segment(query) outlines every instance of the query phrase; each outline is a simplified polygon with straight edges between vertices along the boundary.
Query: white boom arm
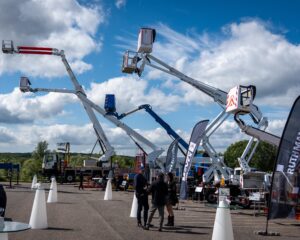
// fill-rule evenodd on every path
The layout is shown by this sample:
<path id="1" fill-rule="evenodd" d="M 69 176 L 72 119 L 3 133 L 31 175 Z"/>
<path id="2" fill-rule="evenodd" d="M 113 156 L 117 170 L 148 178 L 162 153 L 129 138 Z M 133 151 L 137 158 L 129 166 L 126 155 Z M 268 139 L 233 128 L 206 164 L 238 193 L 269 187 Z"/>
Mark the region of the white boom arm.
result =
<path id="1" fill-rule="evenodd" d="M 135 140 L 144 144 L 151 148 L 153 150 L 152 152 L 148 154 L 147 158 L 151 166 L 155 165 L 155 161 L 158 157 L 165 150 L 159 148 L 144 137 L 119 120 L 113 115 L 111 115 L 107 114 L 105 110 L 94 103 L 85 96 L 80 95 L 79 96 L 77 91 L 72 90 L 60 89 L 36 88 L 32 88 L 28 87 L 26 91 L 33 92 L 50 92 L 65 93 L 69 93 L 77 95 L 79 99 L 87 105 L 88 105 L 99 113 L 105 118 L 111 122 L 118 127 L 119 127 L 126 132 L 126 134 Z M 163 165 L 160 165 L 160 169 L 164 169 Z"/>
<path id="2" fill-rule="evenodd" d="M 277 147 L 279 147 L 280 141 L 280 137 L 277 136 L 270 133 L 268 133 L 259 129 L 245 124 L 239 117 L 240 113 L 236 113 L 234 118 L 241 130 L 247 134 L 262 141 L 264 141 Z"/>
<path id="3" fill-rule="evenodd" d="M 141 54 L 142 61 L 141 67 L 148 65 L 152 67 L 174 76 L 202 91 L 203 92 L 214 99 L 223 109 L 217 117 L 208 125 L 202 138 L 201 145 L 211 158 L 211 167 L 207 170 L 203 176 L 203 181 L 208 182 L 213 179 L 213 171 L 218 170 L 223 176 L 227 181 L 230 177 L 230 172 L 228 172 L 225 164 L 209 141 L 210 136 L 215 132 L 218 128 L 229 116 L 225 109 L 226 103 L 227 93 L 221 90 L 200 82 L 189 77 L 150 54 Z M 153 61 L 162 66 L 158 66 L 152 63 L 149 59 L 153 60 Z"/>
<path id="4" fill-rule="evenodd" d="M 65 57 L 64 51 L 60 51 L 54 48 L 34 47 L 20 46 L 15 49 L 12 41 L 2 41 L 2 49 L 3 53 L 14 54 L 14 53 L 19 54 L 28 54 L 49 55 L 53 55 L 60 56 L 65 66 L 75 88 L 77 96 L 85 96 L 86 94 L 81 86 L 78 82 L 67 61 Z M 102 161 L 108 161 L 115 153 L 114 149 L 110 144 L 103 130 L 92 109 L 89 105 L 84 102 L 82 103 L 87 114 L 93 125 L 97 138 L 103 149 L 104 153 L 99 160 Z M 26 82 L 27 78 L 23 78 L 23 81 Z M 22 88 L 21 91 L 25 91 Z"/>
<path id="5" fill-rule="evenodd" d="M 213 147 L 209 142 L 209 138 L 226 119 L 229 115 L 226 108 L 227 104 L 228 93 L 217 88 L 213 87 L 187 76 L 186 75 L 150 54 L 152 51 L 152 47 L 155 37 L 155 30 L 153 29 L 142 28 L 139 33 L 138 46 L 138 52 L 130 56 L 130 51 L 126 52 L 123 58 L 123 64 L 122 71 L 126 73 L 136 73 L 140 76 L 144 69 L 145 65 L 147 65 L 171 75 L 176 77 L 189 84 L 211 97 L 216 102 L 220 105 L 223 111 L 208 125 L 201 144 L 203 148 L 207 151 L 212 160 L 211 172 L 214 171 L 213 167 L 218 165 L 217 162 L 223 166 L 221 167 L 217 167 L 222 173 L 227 180 L 230 176 L 222 171 L 225 166 L 222 160 L 218 157 L 216 152 Z M 268 124 L 267 119 L 262 117 L 260 110 L 251 102 L 248 107 L 248 111 L 247 112 L 258 126 L 259 127 L 266 128 Z M 252 157 L 257 145 L 253 149 L 247 160 L 246 158 L 251 148 L 251 146 L 254 142 L 254 138 L 251 138 L 248 143 L 247 147 L 245 149 L 243 154 L 239 160 L 241 167 L 246 171 L 250 170 L 248 163 Z M 138 61 L 142 61 L 141 62 L 138 68 Z M 210 170 L 206 172 L 209 174 Z"/>
<path id="6" fill-rule="evenodd" d="M 88 99 L 82 87 L 79 83 L 65 57 L 64 51 L 60 51 L 56 49 L 48 48 L 26 47 L 19 47 L 11 53 L 37 54 L 44 54 L 61 56 L 63 62 L 66 68 L 72 82 L 76 90 L 58 89 L 36 88 L 30 88 L 30 81 L 26 78 L 22 76 L 20 83 L 20 90 L 24 92 L 35 92 L 42 91 L 47 92 L 70 93 L 75 94 L 81 101 L 90 119 L 93 124 L 97 137 L 101 139 L 105 146 L 106 150 L 110 155 L 114 154 L 114 150 L 109 143 L 102 128 L 93 111 L 94 109 L 111 122 L 122 129 L 134 140 L 141 142 L 151 148 L 153 151 L 148 154 L 147 159 L 151 167 L 155 167 L 156 160 L 158 157 L 164 150 L 159 148 L 148 140 L 119 120 L 114 116 L 106 114 L 106 111 Z M 164 171 L 164 165 L 157 162 L 160 168 Z M 107 156 L 107 154 L 104 155 Z"/>
<path id="7" fill-rule="evenodd" d="M 209 142 L 210 137 L 227 118 L 231 114 L 226 111 L 227 99 L 228 93 L 217 88 L 215 88 L 199 81 L 187 76 L 181 72 L 170 66 L 152 55 L 148 54 L 140 54 L 143 61 L 141 66 L 148 65 L 152 67 L 174 76 L 191 85 L 209 96 L 223 108 L 222 112 L 216 117 L 216 119 L 209 124 L 206 130 L 206 133 L 203 138 L 202 142 L 202 146 L 212 159 L 213 163 L 211 168 L 211 172 L 213 172 L 213 167 L 219 162 L 216 158 L 218 159 L 217 154 L 213 147 Z M 258 145 L 259 141 L 256 142 L 252 150 L 251 147 L 254 143 L 255 138 L 251 137 L 242 155 L 238 160 L 240 165 L 242 169 L 246 172 L 250 171 L 251 169 L 248 164 L 250 161 Z M 253 104 L 249 106 L 249 113 L 252 118 L 254 122 L 258 124 L 257 126 L 263 128 L 264 130 L 268 127 L 268 122 L 267 118 L 263 117 L 261 112 L 258 107 Z M 226 180 L 229 178 L 229 174 L 221 171 Z M 163 67 L 158 66 L 155 64 L 151 63 L 150 59 L 158 64 Z M 222 168 L 223 170 L 225 166 L 223 162 Z M 220 166 L 216 168 L 220 171 Z M 210 169 L 206 172 L 210 173 Z"/>

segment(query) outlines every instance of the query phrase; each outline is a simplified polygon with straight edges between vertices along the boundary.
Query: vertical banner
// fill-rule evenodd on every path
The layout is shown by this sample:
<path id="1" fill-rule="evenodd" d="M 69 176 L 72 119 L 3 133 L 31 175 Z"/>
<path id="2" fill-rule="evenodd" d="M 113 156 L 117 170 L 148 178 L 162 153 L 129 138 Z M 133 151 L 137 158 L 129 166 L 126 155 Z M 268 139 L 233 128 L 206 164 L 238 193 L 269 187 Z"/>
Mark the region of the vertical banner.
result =
<path id="1" fill-rule="evenodd" d="M 177 162 L 178 144 L 178 139 L 175 139 L 170 145 L 167 152 L 166 161 L 166 166 L 167 172 L 173 172 L 175 169 Z"/>
<path id="2" fill-rule="evenodd" d="M 298 97 L 295 102 L 291 110 L 282 135 L 273 176 L 271 192 L 271 196 L 269 210 L 268 219 L 283 218 L 300 218 L 300 194 L 299 190 L 300 186 L 300 97 Z"/>
<path id="3" fill-rule="evenodd" d="M 183 200 L 187 199 L 187 194 L 188 190 L 187 181 L 188 173 L 190 169 L 192 164 L 193 158 L 198 147 L 202 137 L 203 137 L 206 127 L 209 121 L 208 120 L 204 120 L 199 122 L 198 122 L 195 126 L 192 132 L 189 144 L 189 147 L 186 156 L 185 163 L 183 171 L 181 184 L 180 189 L 180 199 Z"/>

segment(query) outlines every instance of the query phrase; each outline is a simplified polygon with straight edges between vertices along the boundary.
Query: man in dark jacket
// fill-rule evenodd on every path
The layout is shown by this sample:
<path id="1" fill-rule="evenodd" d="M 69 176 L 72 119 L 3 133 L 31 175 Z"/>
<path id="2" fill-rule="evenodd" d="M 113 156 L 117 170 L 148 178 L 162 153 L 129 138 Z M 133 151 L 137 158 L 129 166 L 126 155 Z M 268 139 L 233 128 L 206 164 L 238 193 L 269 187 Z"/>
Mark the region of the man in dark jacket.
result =
<path id="1" fill-rule="evenodd" d="M 80 177 L 79 175 L 80 179 L 79 190 L 81 189 L 84 190 L 83 183 L 84 178 L 83 171 L 80 171 Z"/>
<path id="2" fill-rule="evenodd" d="M 6 192 L 5 191 L 3 185 L 0 184 L 0 216 L 3 217 L 5 216 L 5 212 L 7 200 Z"/>
<path id="3" fill-rule="evenodd" d="M 144 208 L 144 226 L 146 226 L 148 215 L 149 206 L 148 201 L 148 197 L 147 188 L 148 184 L 146 179 L 144 175 L 143 176 L 144 170 L 142 167 L 137 175 L 135 175 L 134 182 L 135 193 L 138 201 L 137 218 L 138 226 L 141 227 L 142 227 L 141 216 L 142 209 Z"/>
<path id="4" fill-rule="evenodd" d="M 151 223 L 153 216 L 158 208 L 160 219 L 159 231 L 162 231 L 162 227 L 164 219 L 164 207 L 166 203 L 166 197 L 168 193 L 168 187 L 166 183 L 164 181 L 164 174 L 160 173 L 156 181 L 152 183 L 148 191 L 152 193 L 152 204 L 150 212 L 150 216 L 149 216 L 147 224 L 145 228 L 147 230 L 149 230 L 149 227 Z"/>

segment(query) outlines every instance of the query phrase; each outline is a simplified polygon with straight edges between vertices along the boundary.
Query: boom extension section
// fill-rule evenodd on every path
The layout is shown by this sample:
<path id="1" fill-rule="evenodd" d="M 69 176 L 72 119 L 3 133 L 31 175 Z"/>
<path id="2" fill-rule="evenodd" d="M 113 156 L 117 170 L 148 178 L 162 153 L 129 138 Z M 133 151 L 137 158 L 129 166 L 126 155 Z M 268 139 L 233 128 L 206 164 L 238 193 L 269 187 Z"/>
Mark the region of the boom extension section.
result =
<path id="1" fill-rule="evenodd" d="M 263 117 L 258 107 L 252 103 L 256 93 L 256 88 L 253 86 L 238 86 L 228 92 L 229 93 L 194 79 L 188 76 L 155 57 L 151 54 L 155 38 L 148 35 L 155 35 L 155 29 L 150 30 L 141 27 L 138 40 L 138 48 L 136 53 L 127 51 L 124 55 L 122 68 L 124 73 L 137 73 L 140 77 L 146 65 L 147 65 L 153 68 L 174 76 L 196 88 L 212 98 L 216 102 L 220 105 L 223 110 L 221 112 L 207 127 L 201 144 L 212 159 L 212 166 L 210 170 L 212 172 L 214 171 L 213 167 L 219 165 L 218 170 L 220 170 L 224 176 L 225 180 L 229 179 L 229 174 L 221 170 L 225 167 L 222 159 L 219 156 L 209 141 L 210 137 L 227 118 L 231 114 L 237 111 L 242 111 L 250 116 L 258 128 L 266 129 L 268 123 L 267 119 Z M 239 160 L 241 167 L 246 171 L 251 170 L 248 164 L 253 155 L 258 143 L 258 141 L 251 152 L 251 147 L 254 142 L 254 136 L 249 140 L 248 144 Z M 227 107 L 232 104 L 233 99 L 230 97 L 233 93 L 240 98 L 236 103 L 237 103 L 236 109 L 231 109 Z M 131 71 L 124 71 L 127 67 Z M 142 50 L 147 46 L 147 51 Z"/>
<path id="2" fill-rule="evenodd" d="M 177 139 L 178 141 L 185 150 L 187 151 L 188 147 L 188 144 L 172 129 L 168 123 L 167 123 L 159 116 L 153 111 L 151 106 L 148 104 L 143 104 L 145 105 L 141 105 L 137 108 L 129 112 L 120 114 L 117 119 L 121 119 L 137 111 L 144 109 L 149 115 L 155 119 L 155 121 L 159 123 L 166 131 L 172 138 L 173 140 Z"/>
<path id="3" fill-rule="evenodd" d="M 248 135 L 258 139 L 261 141 L 264 141 L 277 147 L 279 146 L 280 142 L 280 137 L 277 136 L 267 132 L 263 131 L 259 129 L 245 124 L 243 120 L 238 116 L 242 114 L 239 112 L 237 112 L 234 117 L 235 122 L 236 121 L 242 132 L 244 132 Z"/>
<path id="4" fill-rule="evenodd" d="M 60 50 L 54 48 L 40 47 L 23 46 L 19 46 L 15 48 L 13 42 L 9 40 L 2 40 L 2 49 L 3 53 L 12 54 L 18 54 L 51 55 L 60 56 L 72 81 L 75 88 L 76 93 L 79 98 L 82 96 L 86 96 L 85 92 L 81 86 L 78 82 L 72 70 L 67 61 L 63 50 L 59 51 Z M 95 114 L 92 109 L 89 105 L 82 101 L 82 103 L 87 114 L 92 123 L 98 140 L 102 143 L 102 147 L 104 150 L 104 154 L 100 157 L 99 161 L 108 161 L 115 153 L 114 149 L 110 144 L 98 120 L 97 119 Z M 30 87 L 30 82 L 27 77 L 22 77 L 20 83 L 20 90 L 25 93 Z M 63 92 L 68 92 L 67 90 Z"/>
<path id="5" fill-rule="evenodd" d="M 25 77 L 21 77 L 20 82 L 20 90 L 23 92 L 47 92 L 70 93 L 75 94 L 81 101 L 94 127 L 97 136 L 101 141 L 107 151 L 109 151 L 110 156 L 114 154 L 114 150 L 109 143 L 99 122 L 93 110 L 97 111 L 99 113 L 115 125 L 120 128 L 124 130 L 139 148 L 144 151 L 138 143 L 140 142 L 146 145 L 152 149 L 151 153 L 147 154 L 147 159 L 151 168 L 154 168 L 157 163 L 164 172 L 164 167 L 161 162 L 155 162 L 158 157 L 164 150 L 159 148 L 155 145 L 125 124 L 118 119 L 114 116 L 106 114 L 106 111 L 88 99 L 82 87 L 79 83 L 65 57 L 64 51 L 50 48 L 30 47 L 17 47 L 17 49 L 13 48 L 9 50 L 7 47 L 3 46 L 5 53 L 45 54 L 50 55 L 54 55 L 61 56 L 62 60 L 73 83 L 75 90 L 61 89 L 34 88 L 31 88 L 29 79 Z M 12 42 L 10 46 L 13 46 Z"/>

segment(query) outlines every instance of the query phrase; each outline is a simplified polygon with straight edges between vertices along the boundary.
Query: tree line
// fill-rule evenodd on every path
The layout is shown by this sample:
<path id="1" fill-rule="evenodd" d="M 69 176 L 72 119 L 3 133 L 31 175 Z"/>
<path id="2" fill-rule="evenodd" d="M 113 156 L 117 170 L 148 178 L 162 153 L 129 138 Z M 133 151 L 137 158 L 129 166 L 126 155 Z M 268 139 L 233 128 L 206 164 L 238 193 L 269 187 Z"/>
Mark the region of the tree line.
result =
<path id="1" fill-rule="evenodd" d="M 9 162 L 14 164 L 19 163 L 21 168 L 19 175 L 19 179 L 22 181 L 30 181 L 35 173 L 41 172 L 42 166 L 42 161 L 45 154 L 46 153 L 51 151 L 48 148 L 48 144 L 46 141 L 42 141 L 37 144 L 34 150 L 30 153 L 0 153 L 0 162 Z M 277 152 L 277 148 L 265 142 L 260 142 L 249 164 L 250 166 L 262 171 L 271 172 L 273 168 L 276 157 Z M 247 141 L 239 141 L 229 146 L 224 153 L 224 160 L 227 166 L 233 168 L 238 166 L 238 159 L 242 154 L 246 146 Z M 114 156 L 112 160 L 114 164 L 117 163 L 120 168 L 132 168 L 134 165 L 134 157 L 124 156 Z M 71 153 L 69 166 L 83 166 L 83 161 L 91 156 L 90 154 L 80 153 Z M 0 170 L 0 181 L 7 181 L 8 172 L 5 170 Z M 93 157 L 99 157 L 99 154 L 93 154 Z M 16 174 L 13 175 L 16 177 Z"/>

